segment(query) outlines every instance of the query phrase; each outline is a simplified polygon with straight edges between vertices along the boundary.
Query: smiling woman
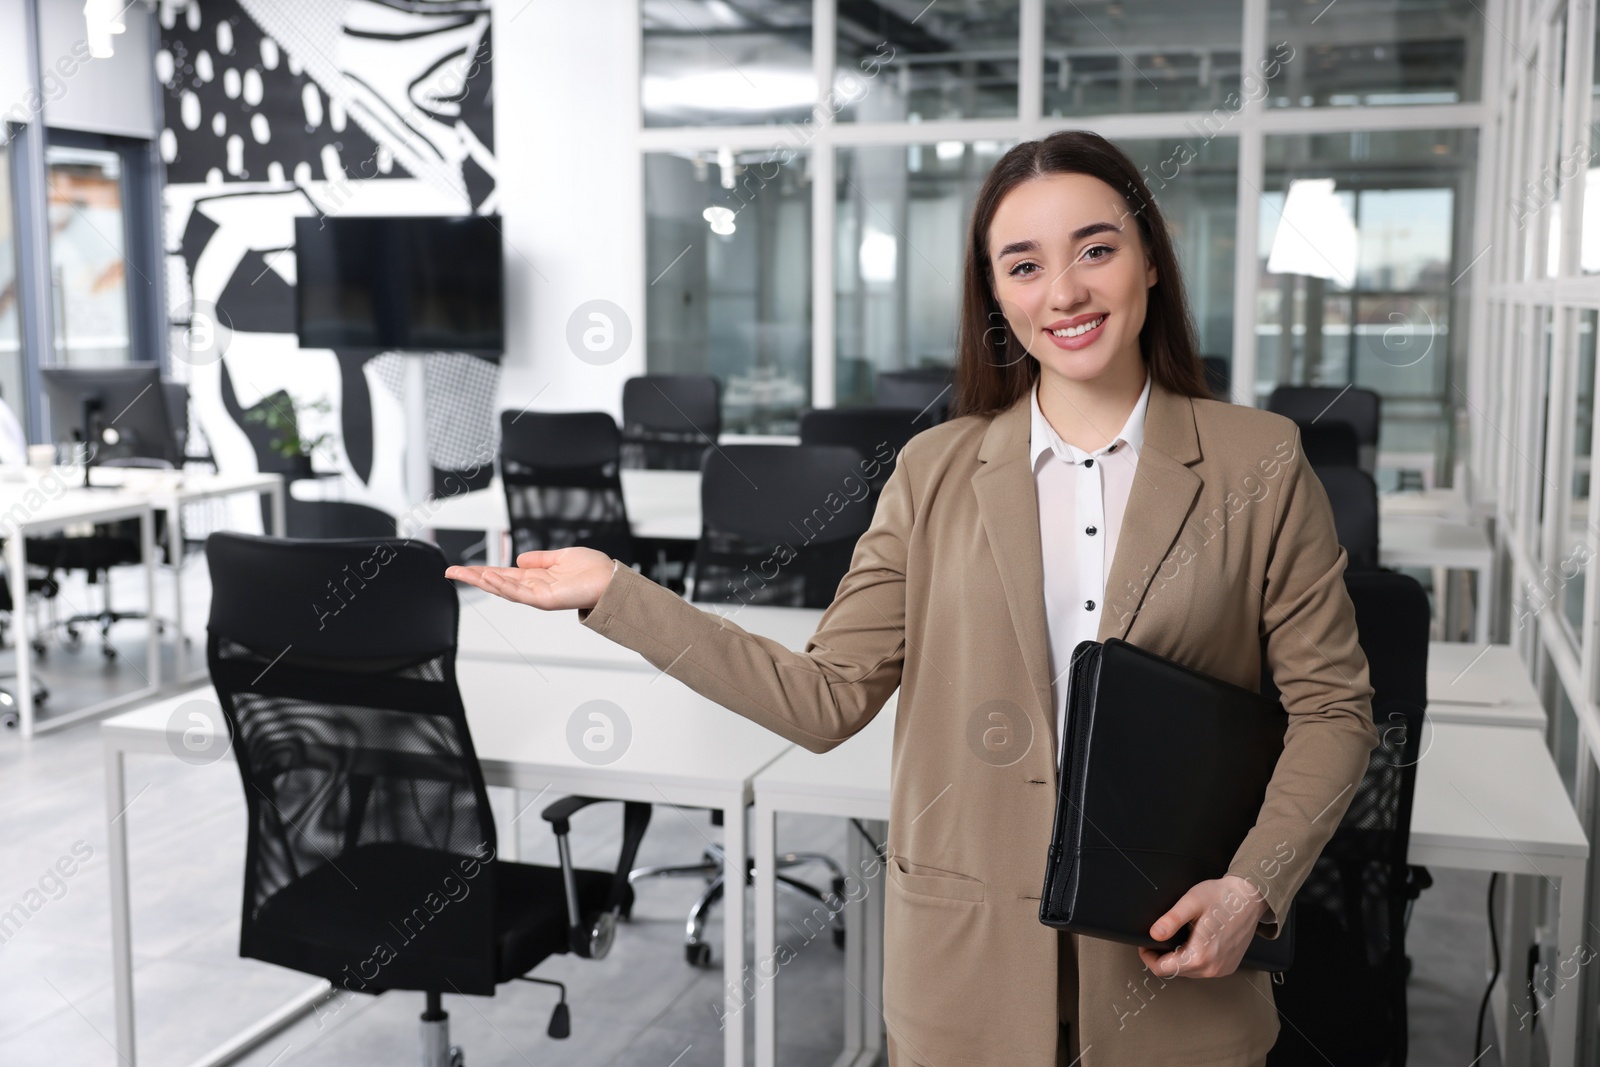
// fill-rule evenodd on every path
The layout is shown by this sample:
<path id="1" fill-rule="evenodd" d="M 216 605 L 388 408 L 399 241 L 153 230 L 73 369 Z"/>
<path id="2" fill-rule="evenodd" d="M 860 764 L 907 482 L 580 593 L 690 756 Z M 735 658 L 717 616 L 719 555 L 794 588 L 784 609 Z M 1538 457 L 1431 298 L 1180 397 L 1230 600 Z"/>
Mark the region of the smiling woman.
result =
<path id="1" fill-rule="evenodd" d="M 1011 148 L 992 169 L 976 198 L 965 254 L 958 360 L 958 416 L 914 436 L 901 451 L 836 593 L 803 652 L 754 636 L 586 546 L 523 554 L 514 568 L 451 568 L 447 575 L 538 609 L 577 609 L 579 623 L 625 646 L 713 701 L 818 754 L 845 742 L 877 716 L 897 689 L 888 846 L 895 859 L 885 890 L 883 998 L 891 1067 L 943 1064 L 1067 1064 L 1259 1067 L 1279 1032 L 1267 972 L 1238 968 L 1252 937 L 1271 938 L 1345 811 L 1376 741 L 1368 676 L 1329 502 L 1287 417 L 1210 399 L 1168 230 L 1134 162 L 1111 142 L 1070 130 Z M 1265 658 L 1291 723 L 1257 820 L 1223 871 L 1195 885 L 1162 886 L 1175 903 L 1150 928 L 1153 942 L 1191 930 L 1178 949 L 1165 953 L 1044 926 L 1039 902 L 1052 826 L 1070 659 L 1080 642 L 1119 639 L 1235 685 L 1258 688 Z M 1029 741 L 1003 762 L 968 739 L 990 727 L 997 705 Z M 1242 507 L 1235 488 L 1270 468 L 1275 478 L 1262 506 Z M 1219 515 L 1227 532 L 1196 550 L 1190 524 Z M 1130 990 L 1159 988 L 1160 995 L 1118 1012 Z"/>

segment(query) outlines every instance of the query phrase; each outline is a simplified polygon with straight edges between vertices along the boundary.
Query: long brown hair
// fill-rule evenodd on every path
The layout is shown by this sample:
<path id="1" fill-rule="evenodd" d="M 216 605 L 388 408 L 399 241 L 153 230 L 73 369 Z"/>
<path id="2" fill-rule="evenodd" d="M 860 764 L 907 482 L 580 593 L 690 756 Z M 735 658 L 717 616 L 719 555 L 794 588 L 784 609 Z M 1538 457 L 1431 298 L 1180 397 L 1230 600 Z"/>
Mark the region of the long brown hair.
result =
<path id="1" fill-rule="evenodd" d="M 975 200 L 968 236 L 957 350 L 956 396 L 951 415 L 992 414 L 1008 408 L 1030 390 L 1039 373 L 1038 363 L 1010 328 L 993 293 L 994 281 L 988 250 L 989 230 L 996 210 L 1007 193 L 1026 181 L 1056 173 L 1076 173 L 1098 178 L 1122 194 L 1138 227 L 1141 241 L 1159 276 L 1149 291 L 1146 317 L 1139 336 L 1141 354 L 1153 379 L 1173 392 L 1193 397 L 1211 399 L 1176 255 L 1163 216 L 1136 166 L 1114 143 L 1090 131 L 1068 130 L 1014 146 L 991 169 Z"/>

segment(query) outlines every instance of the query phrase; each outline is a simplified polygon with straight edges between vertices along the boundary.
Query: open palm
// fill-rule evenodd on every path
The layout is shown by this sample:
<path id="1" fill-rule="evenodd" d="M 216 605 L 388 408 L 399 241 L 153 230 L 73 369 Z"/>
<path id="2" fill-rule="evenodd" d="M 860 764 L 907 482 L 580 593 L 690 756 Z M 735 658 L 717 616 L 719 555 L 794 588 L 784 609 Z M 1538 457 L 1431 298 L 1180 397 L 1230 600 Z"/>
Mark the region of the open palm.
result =
<path id="1" fill-rule="evenodd" d="M 615 567 L 613 559 L 605 553 L 590 548 L 573 547 L 564 549 L 526 552 L 516 558 L 517 567 L 452 566 L 444 573 L 447 578 L 465 582 L 505 599 L 547 610 L 584 609 L 593 608 L 611 580 Z"/>

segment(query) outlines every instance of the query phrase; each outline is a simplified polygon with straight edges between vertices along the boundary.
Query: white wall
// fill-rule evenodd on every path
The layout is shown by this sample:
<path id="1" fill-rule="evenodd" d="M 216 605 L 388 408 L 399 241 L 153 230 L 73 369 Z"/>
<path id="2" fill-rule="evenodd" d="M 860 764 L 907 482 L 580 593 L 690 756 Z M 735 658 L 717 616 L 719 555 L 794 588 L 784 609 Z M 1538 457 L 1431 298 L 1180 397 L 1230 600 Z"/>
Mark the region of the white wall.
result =
<path id="1" fill-rule="evenodd" d="M 0 0 L 0 116 L 11 115 L 14 107 L 21 105 L 25 108 L 29 86 L 26 44 L 24 0 Z M 6 137 L 0 132 L 0 141 Z"/>
<path id="2" fill-rule="evenodd" d="M 532 402 L 532 410 L 606 410 L 619 417 L 622 382 L 644 370 L 643 291 L 643 209 L 637 136 L 639 26 L 636 0 L 575 3 L 558 0 L 496 0 L 493 16 L 495 127 L 499 204 L 507 247 L 507 345 L 501 385 L 501 408 L 519 409 Z M 580 360 L 567 345 L 567 324 L 575 308 L 597 298 L 619 305 L 631 321 L 632 344 L 614 361 L 598 366 Z"/>
<path id="3" fill-rule="evenodd" d="M 47 124 L 56 128 L 148 139 L 158 136 L 161 126 L 156 110 L 156 92 L 153 62 L 154 16 L 144 2 L 129 2 L 123 15 L 127 31 L 112 38 L 114 55 L 104 59 L 89 59 L 82 0 L 37 0 L 40 11 L 40 56 L 42 80 L 54 70 L 60 89 L 45 80 Z M 0 0 L 20 5 L 21 0 Z"/>

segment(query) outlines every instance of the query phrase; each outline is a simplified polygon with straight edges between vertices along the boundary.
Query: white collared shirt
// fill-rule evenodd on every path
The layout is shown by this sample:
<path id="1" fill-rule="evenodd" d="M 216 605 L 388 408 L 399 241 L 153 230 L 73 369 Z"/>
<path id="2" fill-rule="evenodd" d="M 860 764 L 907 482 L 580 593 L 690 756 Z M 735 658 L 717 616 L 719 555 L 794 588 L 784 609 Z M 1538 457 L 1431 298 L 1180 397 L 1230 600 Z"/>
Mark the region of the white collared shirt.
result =
<path id="1" fill-rule="evenodd" d="M 1030 460 L 1037 492 L 1053 698 L 1056 715 L 1059 763 L 1060 741 L 1065 735 L 1070 660 L 1078 642 L 1097 639 L 1105 591 L 1122 521 L 1144 439 L 1144 427 L 1152 380 L 1147 370 L 1145 385 L 1123 428 L 1112 441 L 1097 451 L 1087 452 L 1063 441 L 1044 417 L 1039 403 L 1037 383 L 1031 393 Z"/>

